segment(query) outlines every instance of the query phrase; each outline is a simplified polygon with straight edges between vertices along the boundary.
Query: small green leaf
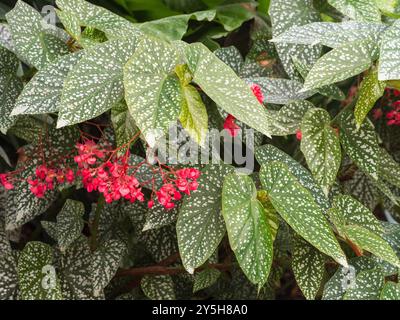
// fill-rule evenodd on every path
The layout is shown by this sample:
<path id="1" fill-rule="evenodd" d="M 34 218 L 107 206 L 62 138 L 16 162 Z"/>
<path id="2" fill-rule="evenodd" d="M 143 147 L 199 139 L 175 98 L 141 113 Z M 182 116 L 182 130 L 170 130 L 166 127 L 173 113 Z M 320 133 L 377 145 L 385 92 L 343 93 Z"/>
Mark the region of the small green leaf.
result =
<path id="1" fill-rule="evenodd" d="M 28 63 L 39 69 L 44 67 L 51 62 L 55 60 L 60 56 L 68 53 L 68 48 L 64 42 L 57 36 L 55 27 L 46 23 L 43 19 L 40 13 L 24 2 L 19 0 L 14 9 L 7 13 L 6 17 L 9 25 L 15 47 L 18 54 Z"/>
<path id="2" fill-rule="evenodd" d="M 162 41 L 150 39 L 143 39 L 136 52 L 128 62 L 124 69 L 124 75 L 125 97 L 131 115 L 147 141 L 152 148 L 158 139 L 167 131 L 172 122 L 176 121 L 179 115 L 182 99 L 179 81 L 178 77 L 174 74 L 174 70 L 179 62 L 179 56 L 176 50 L 170 45 Z"/>
<path id="3" fill-rule="evenodd" d="M 112 122 L 116 138 L 117 147 L 120 147 L 130 142 L 133 144 L 139 137 L 139 130 L 136 125 L 134 120 L 130 113 L 128 108 L 125 102 L 120 102 L 115 105 L 111 110 L 111 122 Z M 135 140 L 131 141 L 135 136 L 137 137 Z"/>
<path id="4" fill-rule="evenodd" d="M 171 276 L 167 275 L 159 275 L 157 276 L 145 276 L 141 281 L 141 287 L 144 293 L 149 299 L 154 300 L 174 300 L 176 299 L 175 295 L 174 286 Z"/>
<path id="5" fill-rule="evenodd" d="M 324 190 L 325 194 L 328 194 L 330 188 L 334 183 L 341 164 L 341 148 L 338 136 L 335 131 L 330 125 L 331 119 L 329 114 L 326 110 L 318 108 L 309 110 L 304 117 L 301 126 L 302 137 L 301 144 L 301 149 L 307 161 L 308 166 L 313 174 L 317 182 L 321 185 Z"/>
<path id="6" fill-rule="evenodd" d="M 222 273 L 218 270 L 214 268 L 206 268 L 206 269 L 200 272 L 196 273 L 194 278 L 193 293 L 195 293 L 199 291 L 207 288 L 213 285 L 219 278 L 221 274 Z"/>
<path id="7" fill-rule="evenodd" d="M 199 93 L 196 88 L 190 85 L 185 85 L 187 86 L 182 86 L 182 91 L 183 97 L 181 113 L 179 119 L 183 127 L 189 134 L 199 145 L 203 145 L 207 134 L 208 126 L 208 116 L 206 108 Z"/>
<path id="8" fill-rule="evenodd" d="M 343 300 L 379 300 L 381 290 L 384 284 L 384 275 L 380 269 L 374 269 L 372 270 L 362 271 L 358 273 L 355 282 L 354 286 L 349 288 L 343 297 Z"/>
<path id="9" fill-rule="evenodd" d="M 275 161 L 262 166 L 260 173 L 260 179 L 274 207 L 289 225 L 302 237 L 319 250 L 335 259 L 338 263 L 347 266 L 346 257 L 337 241 L 331 228 L 323 213 L 322 209 L 317 205 L 309 190 L 302 186 L 284 163 Z"/>
<path id="10" fill-rule="evenodd" d="M 157 229 L 173 223 L 177 220 L 179 209 L 180 211 L 180 205 L 176 206 L 170 210 L 166 210 L 160 203 L 156 203 L 153 208 L 149 209 L 146 214 L 146 220 L 143 229 L 145 231 L 153 229 Z"/>
<path id="11" fill-rule="evenodd" d="M 252 179 L 248 176 L 240 176 L 236 174 L 232 174 L 225 177 L 222 194 L 222 211 L 226 226 L 231 247 L 241 268 L 251 282 L 262 287 L 267 281 L 271 266 L 273 254 L 272 249 L 273 244 L 271 232 L 264 207 L 257 198 L 257 191 Z"/>
<path id="12" fill-rule="evenodd" d="M 121 40 L 112 40 L 89 49 L 82 59 L 77 63 L 69 73 L 63 88 L 59 113 L 58 128 L 78 123 L 95 118 L 111 108 L 123 98 L 124 91 L 123 84 L 123 67 L 134 53 L 136 49 L 138 41 L 134 36 L 129 38 Z"/>
<path id="13" fill-rule="evenodd" d="M 57 278 L 55 268 L 53 265 L 53 250 L 49 245 L 39 242 L 29 242 L 21 253 L 18 260 L 18 273 L 20 293 L 20 298 L 24 300 L 61 300 L 62 298 L 60 284 Z"/>
<path id="14" fill-rule="evenodd" d="M 385 284 L 381 292 L 380 299 L 381 300 L 400 300 L 400 284 L 398 283 L 392 282 L 390 281 L 386 283 Z"/>
<path id="15" fill-rule="evenodd" d="M 198 181 L 199 185 L 199 190 L 193 192 L 191 196 L 184 199 L 178 218 L 176 229 L 178 238 L 179 250 L 185 269 L 192 273 L 194 269 L 202 265 L 215 251 L 222 239 L 225 233 L 225 226 L 223 217 L 221 213 L 222 207 L 221 199 L 223 181 L 226 175 L 233 172 L 233 168 L 227 165 L 211 164 L 204 169 L 201 176 Z"/>
<path id="16" fill-rule="evenodd" d="M 323 254 L 317 250 L 315 248 L 299 237 L 296 237 L 293 248 L 292 268 L 296 281 L 304 295 L 309 300 L 314 300 L 321 286 L 325 270 L 325 258 Z"/>
<path id="17" fill-rule="evenodd" d="M 345 15 L 357 21 L 376 22 L 381 22 L 381 15 L 378 7 L 375 1 L 373 0 L 328 0 L 328 3 Z"/>
<path id="18" fill-rule="evenodd" d="M 356 121 L 358 126 L 360 126 L 364 120 L 368 113 L 374 106 L 377 100 L 383 95 L 385 87 L 386 87 L 386 83 L 378 80 L 378 74 L 375 72 L 371 72 L 363 81 L 360 88 L 359 97 L 356 104 L 354 112 Z"/>
<path id="19" fill-rule="evenodd" d="M 361 40 L 361 41 L 349 43 L 333 49 L 318 60 L 313 66 L 305 80 L 303 91 L 306 91 L 341 81 L 356 75 L 368 69 L 372 65 L 373 61 L 377 59 L 379 55 L 378 44 L 370 40 Z"/>

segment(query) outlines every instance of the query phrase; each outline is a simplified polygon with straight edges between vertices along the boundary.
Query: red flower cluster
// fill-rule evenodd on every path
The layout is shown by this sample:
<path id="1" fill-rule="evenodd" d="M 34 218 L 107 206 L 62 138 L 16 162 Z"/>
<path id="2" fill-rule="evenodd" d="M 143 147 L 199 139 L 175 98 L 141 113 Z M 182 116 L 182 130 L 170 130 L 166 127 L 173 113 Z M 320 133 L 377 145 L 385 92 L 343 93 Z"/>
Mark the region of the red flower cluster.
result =
<path id="1" fill-rule="evenodd" d="M 157 198 L 160 204 L 164 206 L 167 209 L 171 209 L 176 205 L 171 201 L 179 201 L 182 197 L 181 192 L 185 193 L 189 196 L 191 191 L 197 190 L 198 186 L 197 180 L 200 176 L 200 171 L 196 169 L 192 168 L 187 168 L 176 171 L 175 176 L 177 179 L 172 181 L 174 183 L 167 183 L 162 186 L 159 191 L 156 192 Z M 150 208 L 154 205 L 154 201 L 150 200 L 148 203 L 148 207 Z"/>
<path id="2" fill-rule="evenodd" d="M 228 131 L 229 135 L 233 137 L 237 136 L 238 133 L 240 128 L 236 123 L 235 121 L 236 119 L 233 115 L 229 114 L 226 118 L 224 122 L 223 128 Z M 255 84 L 252 84 L 250 88 L 257 99 L 260 103 L 261 104 L 263 104 L 264 98 L 264 96 L 259 85 Z"/>
<path id="3" fill-rule="evenodd" d="M 66 182 L 71 183 L 74 181 L 75 177 L 73 170 L 69 168 L 63 169 L 55 169 L 49 168 L 44 164 L 36 168 L 35 173 L 35 180 L 31 176 L 27 180 L 30 186 L 30 191 L 37 197 L 42 199 L 45 195 L 46 191 L 50 190 L 54 190 L 55 183 L 64 183 Z"/>
<path id="4" fill-rule="evenodd" d="M 6 190 L 10 190 L 14 188 L 14 186 L 9 180 L 9 176 L 6 174 L 0 174 L 0 184 L 3 185 Z"/>
<path id="5" fill-rule="evenodd" d="M 385 117 L 389 126 L 394 125 L 400 126 L 400 102 L 399 98 L 400 94 L 400 91 L 395 89 L 386 88 L 384 97 L 383 97 L 381 102 L 382 108 L 381 106 L 373 110 L 373 117 L 376 121 L 381 118 L 385 115 Z"/>

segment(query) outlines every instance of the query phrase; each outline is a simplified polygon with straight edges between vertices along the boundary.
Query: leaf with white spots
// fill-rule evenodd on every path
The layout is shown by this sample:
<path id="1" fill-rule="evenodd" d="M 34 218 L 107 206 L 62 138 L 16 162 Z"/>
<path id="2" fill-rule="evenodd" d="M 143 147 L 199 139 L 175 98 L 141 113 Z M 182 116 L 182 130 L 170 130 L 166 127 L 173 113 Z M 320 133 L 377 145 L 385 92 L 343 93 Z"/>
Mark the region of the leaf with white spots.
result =
<path id="1" fill-rule="evenodd" d="M 60 285 L 53 263 L 53 250 L 49 245 L 39 242 L 29 242 L 21 253 L 18 260 L 18 274 L 20 293 L 20 298 L 24 300 L 61 300 L 62 298 Z"/>
<path id="2" fill-rule="evenodd" d="M 352 109 L 348 108 L 339 116 L 340 134 L 340 140 L 344 150 L 347 154 L 358 167 L 376 180 L 378 179 L 378 171 L 380 155 L 380 150 L 376 133 L 372 124 L 370 121 L 364 121 L 358 130 L 358 127 Z"/>
<path id="3" fill-rule="evenodd" d="M 104 243 L 93 253 L 92 258 L 90 269 L 90 273 L 92 274 L 93 289 L 93 293 L 95 296 L 99 296 L 102 294 L 103 290 L 108 284 L 117 271 L 120 264 L 126 251 L 126 245 L 122 242 L 118 240 L 109 240 Z"/>
<path id="4" fill-rule="evenodd" d="M 251 177 L 247 176 L 240 176 L 236 174 L 232 174 L 227 176 L 224 180 L 222 195 L 222 211 L 228 234 L 230 245 L 242 270 L 253 284 L 258 284 L 260 287 L 264 285 L 268 278 L 272 262 L 273 252 L 273 246 L 272 235 L 266 213 L 262 204 L 257 198 L 257 190 Z"/>
<path id="5" fill-rule="evenodd" d="M 60 56 L 68 53 L 68 46 L 54 33 L 54 26 L 47 24 L 43 19 L 40 13 L 24 2 L 19 0 L 14 9 L 7 13 L 6 17 L 11 31 L 13 41 L 17 54 L 30 64 L 39 69 L 44 67 L 51 62 L 55 60 Z"/>
<path id="6" fill-rule="evenodd" d="M 379 67 L 378 74 L 378 78 L 380 81 L 389 80 L 395 80 L 400 79 L 400 20 L 396 20 L 390 28 L 383 33 L 380 51 Z"/>
<path id="7" fill-rule="evenodd" d="M 141 288 L 147 297 L 152 300 L 174 300 L 176 299 L 175 295 L 174 284 L 170 275 L 158 275 L 156 276 L 145 276 L 141 281 Z"/>
<path id="8" fill-rule="evenodd" d="M 181 113 L 180 114 L 179 119 L 183 127 L 189 134 L 199 145 L 203 145 L 206 138 L 207 133 L 208 129 L 208 116 L 206 108 L 201 97 L 199 93 L 195 87 L 191 85 L 182 85 L 182 91 L 183 97 Z"/>
<path id="9" fill-rule="evenodd" d="M 330 125 L 331 119 L 329 114 L 325 109 L 316 108 L 308 111 L 304 117 L 301 124 L 302 139 L 301 140 L 301 149 L 306 159 L 307 163 L 317 182 L 321 185 L 325 192 L 325 194 L 328 194 L 330 188 L 334 183 L 341 164 L 341 148 L 339 139 L 336 132 Z"/>
<path id="10" fill-rule="evenodd" d="M 380 158 L 379 173 L 379 177 L 386 182 L 388 182 L 399 188 L 400 188 L 400 165 L 397 161 L 393 159 L 392 155 L 383 148 L 380 149 L 380 153 L 379 160 Z"/>
<path id="11" fill-rule="evenodd" d="M 386 83 L 378 80 L 378 74 L 375 72 L 370 72 L 364 79 L 361 84 L 360 92 L 359 93 L 359 97 L 356 104 L 354 112 L 356 121 L 358 125 L 361 125 L 365 118 L 369 112 L 374 106 L 377 100 L 383 95 L 385 87 L 386 87 Z"/>
<path id="12" fill-rule="evenodd" d="M 124 93 L 123 82 L 123 69 L 128 60 L 134 53 L 136 49 L 138 41 L 134 36 L 127 39 L 123 39 L 111 40 L 92 48 L 89 48 L 83 58 L 73 67 L 64 83 L 59 110 L 58 128 L 86 121 L 98 116 L 110 109 L 123 98 Z"/>
<path id="13" fill-rule="evenodd" d="M 84 206 L 82 202 L 77 201 L 68 199 L 64 205 L 60 212 L 57 216 L 57 221 L 56 228 L 58 245 L 60 246 L 60 250 L 64 251 L 80 236 L 84 226 L 83 218 L 84 210 Z"/>
<path id="14" fill-rule="evenodd" d="M 322 57 L 315 63 L 305 79 L 303 90 L 305 91 L 317 88 L 344 80 L 359 74 L 368 69 L 379 56 L 379 49 L 378 44 L 368 39 L 350 43 L 344 45 L 333 49 Z"/>
<path id="15" fill-rule="evenodd" d="M 57 5 L 65 15 L 63 21 L 67 25 L 69 30 L 76 39 L 79 40 L 80 33 L 76 25 L 94 28 L 104 32 L 109 39 L 116 38 L 120 38 L 128 35 L 139 35 L 139 31 L 131 22 L 120 16 L 102 7 L 93 4 L 84 0 L 56 0 Z"/>
<path id="16" fill-rule="evenodd" d="M 35 75 L 24 88 L 17 100 L 11 115 L 30 114 L 40 114 L 57 112 L 59 109 L 64 82 L 69 72 L 76 65 L 83 55 L 83 51 L 78 51 L 78 52 L 60 57 L 59 59 L 43 68 L 38 72 Z"/>
<path id="17" fill-rule="evenodd" d="M 10 300 L 16 297 L 17 290 L 18 286 L 17 261 L 17 256 L 16 252 L 11 252 L 11 248 L 10 251 L 6 252 L 2 250 L 0 254 L 0 300 Z"/>
<path id="18" fill-rule="evenodd" d="M 221 164 L 211 164 L 202 171 L 201 177 L 198 179 L 199 189 L 193 192 L 190 197 L 186 197 L 183 202 L 178 218 L 176 229 L 178 238 L 179 250 L 185 269 L 191 271 L 205 263 L 210 256 L 214 253 L 223 237 L 225 233 L 225 226 L 223 217 L 221 213 L 222 207 L 222 186 L 225 176 L 233 172 L 233 168 L 229 166 Z"/>
<path id="19" fill-rule="evenodd" d="M 267 165 L 263 165 L 260 172 L 260 179 L 264 188 L 267 192 L 272 204 L 285 221 L 301 236 L 320 251 L 330 256 L 339 263 L 343 265 L 347 265 L 346 257 L 343 252 L 322 210 L 315 201 L 309 190 L 302 186 L 301 184 L 290 171 L 287 165 L 281 162 L 274 161 Z"/>
<path id="20" fill-rule="evenodd" d="M 308 243 L 299 237 L 296 237 L 294 243 L 293 249 L 292 266 L 293 271 L 296 281 L 305 297 L 309 300 L 314 300 L 321 286 L 325 270 L 325 256 Z"/>
<path id="21" fill-rule="evenodd" d="M 1 46 L 11 51 L 11 52 L 15 52 L 15 49 L 13 44 L 12 39 L 11 33 L 8 25 L 6 24 L 0 23 L 0 46 Z"/>
<path id="22" fill-rule="evenodd" d="M 328 0 L 328 3 L 334 7 L 340 12 L 354 20 L 364 22 L 381 22 L 381 14 L 375 0 Z"/>
<path id="23" fill-rule="evenodd" d="M 124 76 L 125 98 L 130 112 L 140 130 L 151 147 L 153 147 L 158 139 L 167 131 L 171 124 L 177 120 L 180 112 L 182 100 L 182 95 L 179 80 L 174 71 L 175 67 L 179 64 L 179 56 L 175 48 L 168 44 L 159 40 L 147 39 L 143 39 L 135 53 L 126 65 L 124 69 Z"/>
<path id="24" fill-rule="evenodd" d="M 275 37 L 294 27 L 300 26 L 319 21 L 320 17 L 314 8 L 311 0 L 275 0 L 271 2 L 269 9 L 269 14 L 271 18 L 272 30 L 273 36 Z M 276 43 L 276 48 L 287 74 L 292 78 L 296 78 L 296 71 L 291 57 L 294 57 L 308 64 L 313 65 L 320 55 L 322 48 L 318 45 L 314 46 L 304 45 L 296 45 L 284 43 Z"/>
<path id="25" fill-rule="evenodd" d="M 343 300 L 379 300 L 380 294 L 384 284 L 384 275 L 380 269 L 374 269 L 372 270 L 362 271 L 358 273 L 355 282 L 353 286 L 349 288 L 343 297 Z"/>
<path id="26" fill-rule="evenodd" d="M 322 189 L 314 180 L 310 172 L 295 160 L 285 153 L 272 145 L 265 145 L 256 149 L 256 158 L 259 163 L 264 166 L 267 166 L 270 162 L 277 161 L 281 162 L 287 165 L 290 172 L 298 181 L 303 187 L 310 191 L 315 201 L 322 209 L 327 210 L 330 206 L 330 205 Z"/>
<path id="27" fill-rule="evenodd" d="M 201 43 L 196 43 L 185 46 L 183 49 L 185 53 L 187 64 L 193 75 L 193 81 L 220 107 L 240 121 L 266 135 L 270 135 L 269 127 L 272 120 L 270 116 L 263 106 L 258 101 L 247 84 L 236 75 L 234 71 L 220 60 Z"/>
<path id="28" fill-rule="evenodd" d="M 398 283 L 393 282 L 389 281 L 390 282 L 386 282 L 381 292 L 380 296 L 380 300 L 400 300 L 400 284 Z"/>
<path id="29" fill-rule="evenodd" d="M 2 47 L 0 47 L 0 133 L 1 131 L 4 135 L 10 127 L 14 124 L 15 120 L 11 115 L 12 110 L 14 107 L 17 99 L 23 87 L 23 83 L 17 76 L 17 70 L 20 63 L 17 57 L 13 53 Z"/>
<path id="30" fill-rule="evenodd" d="M 153 208 L 149 209 L 146 215 L 146 219 L 145 224 L 142 231 L 145 231 L 153 229 L 157 229 L 173 223 L 177 220 L 178 213 L 181 205 L 176 205 L 172 210 L 166 210 L 160 203 L 156 203 Z"/>
<path id="31" fill-rule="evenodd" d="M 133 143 L 137 140 L 131 141 L 136 135 L 139 139 L 139 130 L 136 125 L 134 120 L 130 113 L 128 108 L 125 102 L 121 102 L 113 106 L 111 110 L 111 119 L 116 137 L 117 147 L 120 147 L 130 142 Z"/>
<path id="32" fill-rule="evenodd" d="M 212 268 L 206 268 L 206 269 L 200 272 L 196 273 L 194 278 L 193 293 L 195 293 L 199 291 L 207 288 L 213 285 L 219 278 L 221 274 L 221 273 L 218 269 Z"/>
<path id="33" fill-rule="evenodd" d="M 278 78 L 258 77 L 244 79 L 251 85 L 252 83 L 259 85 L 264 96 L 264 103 L 281 104 L 287 104 L 294 101 L 299 100 L 304 100 L 314 95 L 316 92 L 315 90 L 311 91 L 303 92 L 299 92 L 302 90 L 303 84 L 296 80 L 282 79 Z"/>
<path id="34" fill-rule="evenodd" d="M 286 43 L 309 45 L 321 44 L 328 47 L 335 48 L 340 47 L 348 43 L 356 42 L 361 40 L 370 39 L 376 42 L 379 42 L 383 32 L 388 28 L 386 25 L 379 23 L 371 23 L 351 21 L 344 21 L 339 23 L 335 22 L 316 22 L 300 26 L 293 27 L 271 40 L 272 42 L 281 43 L 279 42 Z"/>

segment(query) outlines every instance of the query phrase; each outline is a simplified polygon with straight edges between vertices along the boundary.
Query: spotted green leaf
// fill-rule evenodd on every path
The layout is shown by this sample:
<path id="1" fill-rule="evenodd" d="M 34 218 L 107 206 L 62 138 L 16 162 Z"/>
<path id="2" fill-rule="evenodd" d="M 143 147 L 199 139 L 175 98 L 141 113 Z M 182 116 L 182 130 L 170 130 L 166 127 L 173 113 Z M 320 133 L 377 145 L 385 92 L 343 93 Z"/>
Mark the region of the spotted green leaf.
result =
<path id="1" fill-rule="evenodd" d="M 260 77 L 255 77 L 253 78 L 248 78 L 244 79 L 250 84 L 254 83 L 260 86 L 264 96 L 264 103 L 283 104 L 287 104 L 294 101 L 299 100 L 304 100 L 310 97 L 316 93 L 315 91 L 300 92 L 302 89 L 302 83 L 298 81 L 294 80 L 276 78 Z"/>
<path id="2" fill-rule="evenodd" d="M 390 281 L 386 283 L 385 284 L 381 292 L 380 299 L 381 300 L 400 300 L 400 284 L 398 283 L 392 282 Z"/>
<path id="3" fill-rule="evenodd" d="M 141 281 L 141 288 L 147 297 L 152 300 L 174 300 L 176 299 L 175 295 L 174 286 L 171 276 L 167 275 L 159 275 L 155 276 L 145 276 Z"/>
<path id="4" fill-rule="evenodd" d="M 202 171 L 202 174 L 198 181 L 199 185 L 199 190 L 193 192 L 191 196 L 184 199 L 178 218 L 176 229 L 178 238 L 179 250 L 185 269 L 192 273 L 194 269 L 202 265 L 215 251 L 225 233 L 225 226 L 223 217 L 221 213 L 222 207 L 222 186 L 225 176 L 233 172 L 233 168 L 229 166 L 216 164 L 211 164 Z"/>
<path id="5" fill-rule="evenodd" d="M 13 10 L 7 13 L 6 17 L 11 31 L 13 41 L 17 54 L 23 58 L 28 63 L 39 69 L 44 67 L 51 62 L 55 60 L 60 56 L 68 53 L 68 48 L 64 42 L 55 33 L 55 27 L 46 23 L 42 18 L 40 13 L 24 2 L 19 0 Z"/>
<path id="6" fill-rule="evenodd" d="M 93 253 L 90 269 L 90 272 L 92 276 L 93 292 L 94 296 L 100 296 L 107 285 L 115 274 L 121 262 L 126 251 L 126 245 L 119 240 L 108 240 L 100 247 Z"/>
<path id="7" fill-rule="evenodd" d="M 180 205 L 175 206 L 172 210 L 166 210 L 160 203 L 156 203 L 153 208 L 149 209 L 146 214 L 146 220 L 143 229 L 143 231 L 160 228 L 164 226 L 169 225 L 173 223 L 177 220 L 178 213 L 180 209 Z"/>
<path id="8" fill-rule="evenodd" d="M 315 108 L 309 110 L 305 115 L 302 121 L 301 126 L 302 137 L 301 144 L 301 149 L 306 159 L 307 163 L 317 182 L 321 185 L 324 190 L 325 194 L 328 194 L 330 188 L 334 183 L 341 164 L 341 148 L 339 139 L 335 131 L 330 125 L 331 119 L 329 114 L 325 109 Z"/>
<path id="9" fill-rule="evenodd" d="M 344 21 L 339 23 L 335 22 L 316 22 L 300 26 L 296 26 L 289 29 L 283 33 L 272 39 L 273 42 L 280 43 L 311 45 L 320 44 L 333 48 L 337 48 L 349 43 L 356 42 L 361 40 L 370 39 L 376 42 L 380 40 L 383 32 L 387 29 L 386 25 L 379 23 L 371 23 L 351 21 Z"/>
<path id="10" fill-rule="evenodd" d="M 199 145 L 203 145 L 207 134 L 208 126 L 208 116 L 206 108 L 199 93 L 196 88 L 191 85 L 182 85 L 182 91 L 183 97 L 181 111 L 179 119 L 183 127 L 189 134 Z"/>
<path id="11" fill-rule="evenodd" d="M 345 15 L 357 21 L 374 22 L 381 22 L 381 15 L 378 7 L 375 1 L 367 0 L 328 0 L 328 3 Z"/>
<path id="12" fill-rule="evenodd" d="M 73 31 L 72 34 L 79 39 L 80 33 L 77 26 L 91 27 L 104 32 L 109 39 L 116 38 L 120 38 L 127 35 L 137 35 L 140 33 L 133 24 L 124 18 L 102 7 L 94 5 L 87 1 L 83 0 L 56 0 L 57 7 L 58 7 L 64 15 L 62 21 L 67 26 L 68 31 Z"/>
<path id="13" fill-rule="evenodd" d="M 293 27 L 300 26 L 319 21 L 320 19 L 319 15 L 313 7 L 311 0 L 275 0 L 271 2 L 269 9 L 269 14 L 271 18 L 272 32 L 274 37 L 278 36 Z M 276 43 L 276 47 L 279 57 L 282 62 L 286 72 L 291 78 L 295 77 L 296 73 L 294 65 L 292 61 L 292 56 L 312 66 L 319 57 L 321 53 L 321 46 L 296 45 L 284 43 Z"/>
<path id="14" fill-rule="evenodd" d="M 256 156 L 257 160 L 261 165 L 266 166 L 271 162 L 278 161 L 286 164 L 291 173 L 298 181 L 303 187 L 310 191 L 315 201 L 319 206 L 325 210 L 327 210 L 330 206 L 322 189 L 314 180 L 310 172 L 301 165 L 287 154 L 272 145 L 265 145 L 256 149 Z"/>
<path id="15" fill-rule="evenodd" d="M 18 58 L 11 52 L 4 48 L 0 46 L 0 133 L 1 131 L 4 135 L 10 127 L 14 124 L 15 120 L 11 115 L 12 109 L 14 108 L 17 98 L 21 91 L 23 87 L 23 83 L 17 76 L 17 70 L 20 64 Z"/>
<path id="16" fill-rule="evenodd" d="M 269 135 L 269 126 L 271 119 L 263 106 L 258 101 L 246 83 L 236 75 L 234 71 L 220 60 L 201 43 L 194 43 L 184 47 L 184 50 L 188 66 L 193 75 L 193 81 L 201 87 L 201 88 L 216 104 L 239 120 L 266 135 Z"/>
<path id="17" fill-rule="evenodd" d="M 59 59 L 45 67 L 35 74 L 35 75 L 24 88 L 17 100 L 11 115 L 30 114 L 37 114 L 57 112 L 60 106 L 61 95 L 66 77 L 71 70 L 83 56 L 83 51 L 78 51 L 78 52 L 60 57 Z"/>
<path id="18" fill-rule="evenodd" d="M 257 190 L 250 176 L 240 176 L 236 174 L 231 174 L 226 177 L 224 181 L 222 195 L 222 211 L 228 234 L 230 245 L 242 270 L 253 284 L 257 284 L 261 287 L 267 281 L 271 266 L 273 254 L 272 250 L 272 236 L 266 213 L 262 204 L 257 198 Z"/>
<path id="19" fill-rule="evenodd" d="M 58 300 L 62 299 L 60 284 L 53 264 L 53 250 L 49 245 L 39 242 L 29 242 L 21 253 L 18 260 L 18 274 L 20 293 L 20 298 L 24 300 Z"/>
<path id="20" fill-rule="evenodd" d="M 362 271 L 358 273 L 355 282 L 353 286 L 349 288 L 343 297 L 344 300 L 379 300 L 381 290 L 384 284 L 384 275 L 380 269 L 371 269 L 373 270 Z"/>
<path id="21" fill-rule="evenodd" d="M 395 80 L 400 79 L 400 74 L 399 70 L 400 64 L 400 55 L 399 51 L 400 47 L 400 35 L 399 37 L 400 29 L 400 20 L 396 20 L 390 28 L 384 32 L 382 39 L 382 43 L 380 49 L 380 56 L 379 63 L 378 78 L 380 81 L 389 80 Z"/>
<path id="22" fill-rule="evenodd" d="M 356 104 L 354 112 L 357 123 L 360 126 L 364 120 L 368 113 L 374 106 L 377 100 L 383 95 L 385 87 L 386 87 L 386 83 L 378 80 L 378 74 L 375 72 L 371 72 L 362 82 L 359 94 L 359 97 Z"/>
<path id="23" fill-rule="evenodd" d="M 380 155 L 379 160 L 380 158 L 379 171 L 379 177 L 383 180 L 388 182 L 399 188 L 400 188 L 400 164 L 395 160 L 393 158 L 384 148 L 380 148 Z"/>
<path id="24" fill-rule="evenodd" d="M 315 201 L 309 190 L 304 187 L 289 170 L 288 166 L 281 162 L 276 161 L 262 166 L 260 173 L 260 180 L 270 199 L 274 207 L 286 222 L 301 236 L 320 251 L 330 256 L 342 265 L 347 265 L 346 257 L 339 245 L 329 224 L 324 215 L 322 210 Z"/>
<path id="25" fill-rule="evenodd" d="M 0 300 L 10 300 L 16 297 L 17 290 L 18 286 L 17 261 L 17 255 L 15 252 L 11 252 L 11 247 L 8 252 L 2 250 L 0 254 Z"/>
<path id="26" fill-rule="evenodd" d="M 151 256 L 155 262 L 159 262 L 178 252 L 177 237 L 177 231 L 174 224 L 155 229 L 147 230 L 140 235 L 140 242 L 143 243 L 145 249 Z"/>
<path id="27" fill-rule="evenodd" d="M 212 268 L 206 268 L 206 269 L 200 272 L 196 273 L 194 278 L 193 293 L 195 293 L 199 291 L 207 288 L 213 285 L 219 278 L 221 274 L 221 273 L 218 269 Z"/>
<path id="28" fill-rule="evenodd" d="M 136 135 L 138 139 L 139 137 L 138 135 L 139 131 L 132 116 L 131 115 L 125 102 L 120 102 L 115 105 L 111 110 L 111 119 L 116 137 L 117 147 L 120 147 L 130 142 L 134 143 L 137 140 L 131 141 Z"/>
<path id="29" fill-rule="evenodd" d="M 370 40 L 362 40 L 355 42 L 349 43 L 333 49 L 322 57 L 315 63 L 305 79 L 303 90 L 306 91 L 341 81 L 356 75 L 368 69 L 371 65 L 379 56 L 378 44 Z"/>
<path id="30" fill-rule="evenodd" d="M 64 205 L 60 212 L 57 216 L 57 221 L 56 228 L 58 245 L 60 246 L 61 251 L 65 251 L 81 234 L 84 224 L 82 217 L 84 213 L 84 206 L 82 202 L 77 201 L 68 199 Z"/>
<path id="31" fill-rule="evenodd" d="M 158 139 L 165 134 L 172 122 L 176 121 L 179 115 L 182 99 L 179 80 L 173 71 L 179 62 L 179 56 L 176 50 L 170 45 L 159 40 L 151 39 L 144 39 L 135 53 L 126 65 L 124 69 L 124 76 L 125 98 L 131 115 L 147 141 L 152 148 Z"/>
<path id="32" fill-rule="evenodd" d="M 325 270 L 325 256 L 308 243 L 299 237 L 296 237 L 294 243 L 293 249 L 292 266 L 296 281 L 305 297 L 310 300 L 314 300 L 321 286 Z"/>
<path id="33" fill-rule="evenodd" d="M 340 134 L 340 140 L 345 152 L 359 168 L 376 180 L 378 179 L 378 173 L 380 148 L 379 147 L 377 137 L 372 123 L 368 121 L 364 121 L 358 129 L 357 123 L 350 107 L 339 116 Z"/>
<path id="34" fill-rule="evenodd" d="M 59 109 L 58 128 L 86 121 L 98 116 L 110 109 L 123 98 L 124 91 L 123 86 L 123 68 L 127 61 L 134 53 L 136 49 L 138 41 L 134 36 L 127 39 L 120 39 L 112 40 L 89 49 L 82 59 L 77 63 L 69 73 L 64 85 L 62 92 L 60 108 Z"/>

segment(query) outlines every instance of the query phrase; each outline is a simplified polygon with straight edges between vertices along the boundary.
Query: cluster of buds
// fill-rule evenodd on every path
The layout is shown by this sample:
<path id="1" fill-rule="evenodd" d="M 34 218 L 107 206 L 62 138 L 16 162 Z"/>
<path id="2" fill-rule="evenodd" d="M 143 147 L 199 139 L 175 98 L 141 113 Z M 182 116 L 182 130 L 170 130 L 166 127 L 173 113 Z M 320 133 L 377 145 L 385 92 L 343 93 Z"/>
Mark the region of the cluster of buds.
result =
<path id="1" fill-rule="evenodd" d="M 386 88 L 384 96 L 383 96 L 379 107 L 375 108 L 373 111 L 373 117 L 376 121 L 384 116 L 386 120 L 387 125 L 391 126 L 393 125 L 400 126 L 400 91 L 395 89 Z"/>
<path id="2" fill-rule="evenodd" d="M 226 118 L 224 122 L 223 128 L 228 132 L 230 136 L 234 137 L 238 134 L 240 127 L 235 123 L 236 119 L 233 115 L 229 114 Z M 255 97 L 256 97 L 260 104 L 263 104 L 264 98 L 264 96 L 259 85 L 253 83 L 250 87 Z"/>

